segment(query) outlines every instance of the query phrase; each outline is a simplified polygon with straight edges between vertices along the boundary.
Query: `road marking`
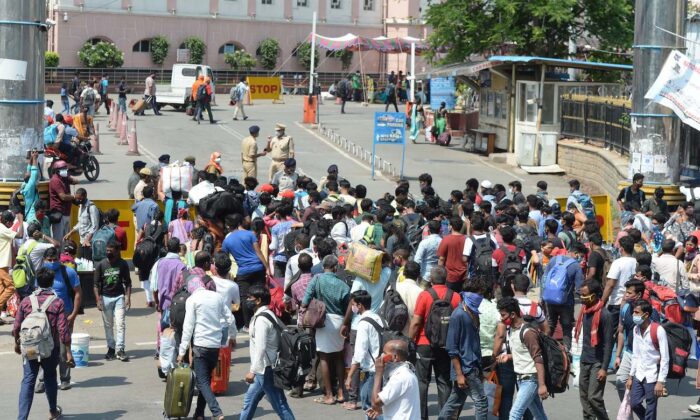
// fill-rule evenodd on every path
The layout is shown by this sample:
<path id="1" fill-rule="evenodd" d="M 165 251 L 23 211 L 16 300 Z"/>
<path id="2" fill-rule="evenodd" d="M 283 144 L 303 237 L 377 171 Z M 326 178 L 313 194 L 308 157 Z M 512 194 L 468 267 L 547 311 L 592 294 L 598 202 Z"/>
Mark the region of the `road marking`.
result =
<path id="1" fill-rule="evenodd" d="M 306 131 L 313 136 L 322 141 L 330 147 L 334 149 L 341 155 L 371 173 L 372 169 L 371 166 L 367 165 L 356 159 L 337 146 L 313 131 L 298 122 L 294 122 L 298 127 Z M 385 176 L 382 172 L 378 170 L 374 172 L 381 178 L 388 182 L 393 183 L 393 180 Z"/>
<path id="2" fill-rule="evenodd" d="M 155 341 L 151 341 L 147 342 L 135 342 L 134 345 L 139 346 L 150 346 L 155 345 L 158 343 Z"/>

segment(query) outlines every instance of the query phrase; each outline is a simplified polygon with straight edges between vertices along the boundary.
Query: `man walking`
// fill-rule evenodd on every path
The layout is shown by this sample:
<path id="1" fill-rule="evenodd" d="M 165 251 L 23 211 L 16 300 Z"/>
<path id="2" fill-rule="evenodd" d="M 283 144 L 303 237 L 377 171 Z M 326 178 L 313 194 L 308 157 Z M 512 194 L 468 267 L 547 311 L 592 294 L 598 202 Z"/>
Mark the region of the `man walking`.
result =
<path id="1" fill-rule="evenodd" d="M 75 102 L 71 108 L 72 113 L 77 113 L 79 110 L 80 99 L 81 89 L 81 84 L 78 71 L 76 72 L 71 82 L 71 85 L 68 92 L 72 98 Z"/>
<path id="2" fill-rule="evenodd" d="M 286 126 L 278 122 L 275 126 L 275 137 L 268 137 L 268 143 L 265 151 L 270 153 L 272 161 L 269 169 L 268 180 L 272 180 L 273 176 L 278 172 L 283 170 L 285 161 L 290 158 L 294 158 L 295 154 L 293 138 L 289 136 L 285 135 Z"/>
<path id="3" fill-rule="evenodd" d="M 161 115 L 159 111 L 158 106 L 156 100 L 156 94 L 155 75 L 155 71 L 151 71 L 151 72 L 145 81 L 144 98 L 145 102 L 151 106 L 154 112 L 154 115 Z M 144 115 L 145 107 L 141 112 L 135 115 Z"/>
<path id="4" fill-rule="evenodd" d="M 108 97 L 109 80 L 109 76 L 103 73 L 99 86 L 99 93 L 101 97 L 101 101 L 100 104 L 104 103 L 106 110 L 107 115 L 110 115 L 110 109 L 111 101 Z M 97 110 L 95 111 L 99 110 L 99 104 Z"/>
<path id="5" fill-rule="evenodd" d="M 208 114 L 209 118 L 210 124 L 214 124 L 213 114 L 211 108 L 211 100 L 212 96 L 211 79 L 207 77 L 205 80 L 204 84 L 202 84 L 198 87 L 197 96 L 197 103 L 198 103 L 196 119 L 199 125 L 201 123 L 203 111 L 206 110 Z"/>
<path id="6" fill-rule="evenodd" d="M 102 316 L 108 349 L 105 359 L 109 361 L 116 358 L 122 361 L 129 361 L 125 351 L 126 312 L 130 309 L 131 281 L 128 264 L 120 257 L 120 245 L 113 241 L 107 244 L 106 253 L 107 258 L 101 260 L 95 265 L 94 278 L 94 292 L 98 310 L 102 311 Z M 113 326 L 116 321 L 117 338 L 115 342 Z"/>
<path id="7" fill-rule="evenodd" d="M 177 359 L 178 363 L 182 363 L 192 341 L 193 367 L 199 392 L 193 418 L 204 418 L 205 405 L 209 407 L 213 417 L 219 420 L 223 420 L 224 417 L 216 398 L 211 389 L 211 381 L 212 373 L 217 365 L 220 347 L 224 337 L 225 327 L 228 327 L 228 341 L 234 340 L 237 333 L 233 316 L 223 299 L 216 291 L 207 290 L 204 285 L 205 281 L 203 275 L 190 280 L 188 284 L 188 290 L 193 290 L 186 302 L 186 310 L 181 341 Z"/>
<path id="8" fill-rule="evenodd" d="M 66 233 L 70 228 L 70 222 L 71 204 L 75 198 L 70 193 L 70 184 L 74 181 L 69 177 L 67 163 L 64 161 L 59 161 L 53 165 L 54 172 L 49 181 L 49 215 L 60 212 L 61 218 L 59 222 L 52 224 L 52 237 L 58 241 L 62 241 Z"/>
<path id="9" fill-rule="evenodd" d="M 461 233 L 463 223 L 460 217 L 451 217 L 450 222 L 449 235 L 444 237 L 440 243 L 437 253 L 439 258 L 438 265 L 446 267 L 447 273 L 447 286 L 454 291 L 461 292 L 467 273 L 467 267 L 462 257 L 466 236 Z"/>
<path id="10" fill-rule="evenodd" d="M 80 238 L 79 253 L 80 258 L 92 260 L 92 250 L 91 245 L 92 237 L 98 229 L 102 221 L 100 220 L 101 216 L 100 211 L 95 204 L 88 200 L 85 188 L 78 188 L 75 193 L 73 204 L 78 206 L 78 216 L 77 224 L 63 237 L 63 241 L 68 240 L 73 233 L 77 232 Z"/>
<path id="11" fill-rule="evenodd" d="M 232 87 L 230 94 L 230 98 L 234 105 L 234 111 L 233 120 L 237 122 L 239 110 L 244 120 L 247 120 L 248 118 L 245 113 L 244 108 L 244 101 L 248 93 L 249 89 L 247 81 L 245 76 L 241 76 L 240 81 L 235 87 Z"/>
<path id="12" fill-rule="evenodd" d="M 14 283 L 9 271 L 12 266 L 13 258 L 13 243 L 17 235 L 23 236 L 22 228 L 20 228 L 20 232 L 16 232 L 10 228 L 14 224 L 15 216 L 11 211 L 7 210 L 0 215 L 0 310 L 4 315 L 6 312 L 6 307 L 7 303 L 15 292 Z M 0 326 L 6 322 L 0 316 Z"/>
<path id="13" fill-rule="evenodd" d="M 388 83 L 385 89 L 386 100 L 385 101 L 385 112 L 388 112 L 389 106 L 393 105 L 395 109 L 395 112 L 399 112 L 397 104 L 396 91 L 396 85 L 392 81 L 388 81 Z"/>
<path id="14" fill-rule="evenodd" d="M 123 113 L 127 113 L 126 112 L 127 86 L 126 81 L 124 76 L 122 76 L 118 85 L 118 110 Z"/>
<path id="15" fill-rule="evenodd" d="M 274 382 L 272 368 L 277 362 L 280 343 L 280 336 L 276 327 L 281 327 L 277 318 L 269 308 L 271 297 L 268 289 L 260 285 L 254 285 L 248 291 L 248 296 L 245 304 L 254 314 L 250 324 L 250 343 L 249 347 L 251 364 L 250 371 L 246 374 L 245 379 L 249 386 L 244 398 L 242 410 L 240 416 L 240 420 L 252 420 L 259 402 L 265 394 L 273 409 L 282 420 L 296 420 L 287 402 L 283 389 L 277 387 Z"/>
<path id="16" fill-rule="evenodd" d="M 252 177 L 257 179 L 257 159 L 266 155 L 268 152 L 264 150 L 262 153 L 258 153 L 257 137 L 258 138 L 260 129 L 258 125 L 254 125 L 249 128 L 249 133 L 250 135 L 242 140 L 241 149 L 241 155 L 242 165 L 244 173 L 244 177 Z"/>
<path id="17" fill-rule="evenodd" d="M 97 91 L 94 89 L 95 83 L 94 81 L 90 81 L 87 88 L 83 90 L 80 96 L 80 108 L 87 107 L 87 114 L 92 117 L 95 113 L 95 104 L 97 96 Z"/>
<path id="18" fill-rule="evenodd" d="M 22 300 L 14 321 L 12 333 L 15 340 L 15 353 L 21 354 L 20 334 L 23 322 L 30 314 L 40 309 L 46 313 L 50 329 L 53 347 L 50 357 L 40 359 L 23 357 L 23 368 L 24 374 L 20 388 L 18 420 L 24 420 L 28 419 L 34 396 L 34 387 L 41 367 L 46 381 L 46 396 L 48 401 L 50 419 L 56 419 L 61 418 L 62 410 L 57 404 L 57 374 L 56 369 L 59 363 L 61 348 L 70 348 L 71 342 L 71 335 L 65 313 L 63 301 L 57 297 L 52 287 L 54 283 L 54 273 L 46 268 L 40 268 L 36 273 L 36 278 L 38 290 Z M 74 365 L 72 354 L 69 351 L 66 355 L 67 364 Z"/>
<path id="19" fill-rule="evenodd" d="M 604 394 L 607 372 L 612 352 L 614 328 L 613 320 L 609 312 L 600 299 L 602 295 L 602 286 L 597 280 L 591 280 L 580 287 L 581 300 L 583 305 L 575 327 L 575 338 L 578 342 L 581 331 L 583 331 L 582 348 L 580 363 L 579 392 L 583 413 L 584 420 L 605 420 L 609 418 L 605 407 Z"/>

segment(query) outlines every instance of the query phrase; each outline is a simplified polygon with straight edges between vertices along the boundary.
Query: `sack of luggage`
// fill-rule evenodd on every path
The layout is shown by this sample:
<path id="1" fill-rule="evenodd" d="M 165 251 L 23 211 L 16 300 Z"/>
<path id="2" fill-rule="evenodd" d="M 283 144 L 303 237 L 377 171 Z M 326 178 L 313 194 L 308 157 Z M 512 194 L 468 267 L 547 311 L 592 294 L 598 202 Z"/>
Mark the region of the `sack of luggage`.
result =
<path id="1" fill-rule="evenodd" d="M 198 204 L 198 214 L 203 218 L 209 220 L 223 220 L 225 216 L 237 213 L 243 215 L 244 215 L 243 205 L 241 203 L 232 193 L 224 191 L 217 191 L 202 198 Z"/>
<path id="2" fill-rule="evenodd" d="M 368 281 L 375 283 L 379 280 L 382 267 L 382 260 L 384 253 L 380 251 L 359 243 L 353 243 L 350 249 L 345 268 L 347 272 Z"/>
<path id="3" fill-rule="evenodd" d="M 216 367 L 212 373 L 211 382 L 211 389 L 214 394 L 219 395 L 226 393 L 228 389 L 231 359 L 231 349 L 228 345 L 219 349 L 219 355 Z"/>
<path id="4" fill-rule="evenodd" d="M 171 192 L 184 192 L 188 191 L 192 188 L 193 172 L 193 167 L 188 164 L 181 164 L 176 163 L 166 166 L 161 169 L 160 179 L 162 180 L 162 187 L 165 195 L 170 195 Z"/>
<path id="5" fill-rule="evenodd" d="M 195 384 L 194 373 L 188 365 L 178 366 L 167 375 L 164 402 L 164 416 L 167 418 L 185 418 L 189 414 L 194 393 Z"/>

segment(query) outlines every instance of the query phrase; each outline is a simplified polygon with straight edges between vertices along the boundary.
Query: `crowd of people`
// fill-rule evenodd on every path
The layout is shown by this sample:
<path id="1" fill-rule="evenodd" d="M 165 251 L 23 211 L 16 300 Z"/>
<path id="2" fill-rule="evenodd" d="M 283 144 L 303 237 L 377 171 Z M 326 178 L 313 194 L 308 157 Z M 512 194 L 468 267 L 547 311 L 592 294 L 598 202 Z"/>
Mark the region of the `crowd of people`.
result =
<path id="1" fill-rule="evenodd" d="M 281 419 L 295 418 L 286 397 L 299 398 L 320 388 L 316 403 L 363 411 L 368 418 L 428 419 L 428 389 L 434 372 L 440 420 L 456 418 L 470 396 L 478 419 L 497 412 L 500 419 L 547 418 L 542 400 L 561 391 L 552 381 L 552 336 L 561 343 L 561 350 L 579 356 L 577 380 L 583 418 L 609 419 L 603 397 L 608 373 L 616 371 L 616 386 L 621 402 L 640 418 L 656 419 L 657 401 L 669 391 L 665 384 L 673 361 L 666 330 L 681 322 L 687 330 L 699 327 L 696 315 L 700 298 L 700 259 L 694 203 L 683 203 L 672 213 L 660 190 L 647 200 L 639 173 L 620 194 L 621 228 L 613 244 L 604 244 L 589 194 L 582 193 L 578 180 L 570 180 L 570 194 L 564 207 L 547 195 L 547 183 L 541 180 L 527 196 L 519 180 L 503 185 L 472 178 L 444 199 L 433 189 L 431 175 L 421 174 L 416 186 L 402 179 L 392 192 L 376 199 L 367 198 L 367 188 L 343 178 L 337 165 L 330 165 L 326 176 L 316 181 L 296 172 L 293 142 L 280 123 L 261 153 L 257 152 L 258 126 L 251 126 L 240 159 L 246 175 L 242 182 L 225 177 L 218 151 L 201 171 L 192 156 L 183 160 L 193 173 L 191 190 L 175 191 L 160 175 L 170 164 L 170 155 L 162 155 L 155 167 L 136 160 L 127 187 L 133 206 L 135 249 L 133 262 L 148 305 L 157 311 L 159 373 L 165 378 L 181 361 L 191 362 L 199 391 L 194 418 L 204 418 L 206 406 L 215 418 L 224 418 L 210 383 L 222 347 L 232 352 L 238 331 L 250 333 L 250 366 L 241 419 L 250 419 L 264 394 Z M 0 325 L 12 313 L 16 352 L 24 357 L 19 419 L 27 419 L 35 391 L 47 393 L 52 420 L 61 416 L 56 390 L 70 390 L 71 334 L 86 294 L 93 294 L 103 318 L 108 348 L 104 359 L 127 361 L 126 312 L 131 305 L 132 282 L 128 264 L 120 255 L 129 246 L 116 209 L 98 209 L 81 187 L 71 193 L 72 180 L 60 163 L 49 182 L 49 203 L 40 200 L 37 190 L 38 165 L 32 153 L 22 188 L 25 206 L 13 205 L 0 215 Z M 285 393 L 276 379 L 285 357 L 280 330 L 295 324 L 313 337 L 315 354 L 309 370 Z M 351 255 L 369 250 L 374 253 L 379 275 L 371 277 L 358 271 Z M 94 263 L 93 290 L 82 290 L 76 269 L 77 259 Z M 484 379 L 493 371 L 502 389 L 499 407 L 489 406 Z M 653 301 L 661 290 L 671 293 L 681 318 Z M 264 182 L 258 180 L 257 159 L 270 152 L 273 160 Z M 311 329 L 306 319 L 319 312 L 323 321 Z M 32 334 L 35 323 L 44 322 L 48 335 Z M 70 226 L 70 212 L 77 211 L 77 225 Z M 35 315 L 40 307 L 47 316 L 40 322 Z M 700 414 L 700 402 L 688 408 Z"/>

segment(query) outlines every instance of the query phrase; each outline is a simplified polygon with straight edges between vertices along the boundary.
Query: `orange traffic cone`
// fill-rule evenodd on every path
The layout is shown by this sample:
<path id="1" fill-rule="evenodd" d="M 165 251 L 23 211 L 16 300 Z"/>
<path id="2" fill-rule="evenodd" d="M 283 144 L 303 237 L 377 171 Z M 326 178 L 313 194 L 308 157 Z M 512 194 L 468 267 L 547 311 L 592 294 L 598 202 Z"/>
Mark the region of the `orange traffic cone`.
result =
<path id="1" fill-rule="evenodd" d="M 117 112 L 115 116 L 112 128 L 115 132 L 114 135 L 117 139 L 118 138 L 120 137 L 120 127 L 122 119 L 122 114 L 118 109 Z"/>
<path id="2" fill-rule="evenodd" d="M 129 148 L 126 154 L 128 156 L 141 156 L 138 150 L 137 139 L 136 125 L 136 121 L 134 119 L 132 128 L 128 135 L 128 144 Z"/>
<path id="3" fill-rule="evenodd" d="M 121 122 L 119 126 L 119 140 L 118 145 L 126 145 L 128 142 L 127 143 L 128 125 L 126 113 L 122 114 L 122 118 Z"/>
<path id="4" fill-rule="evenodd" d="M 99 123 L 95 123 L 95 133 L 94 137 L 91 137 L 90 140 L 92 148 L 92 154 L 97 155 L 102 155 L 102 154 L 99 147 Z"/>
<path id="5" fill-rule="evenodd" d="M 244 104 L 247 105 L 252 105 L 252 100 L 250 92 L 250 90 L 247 90 L 246 93 L 245 97 L 245 101 Z"/>

